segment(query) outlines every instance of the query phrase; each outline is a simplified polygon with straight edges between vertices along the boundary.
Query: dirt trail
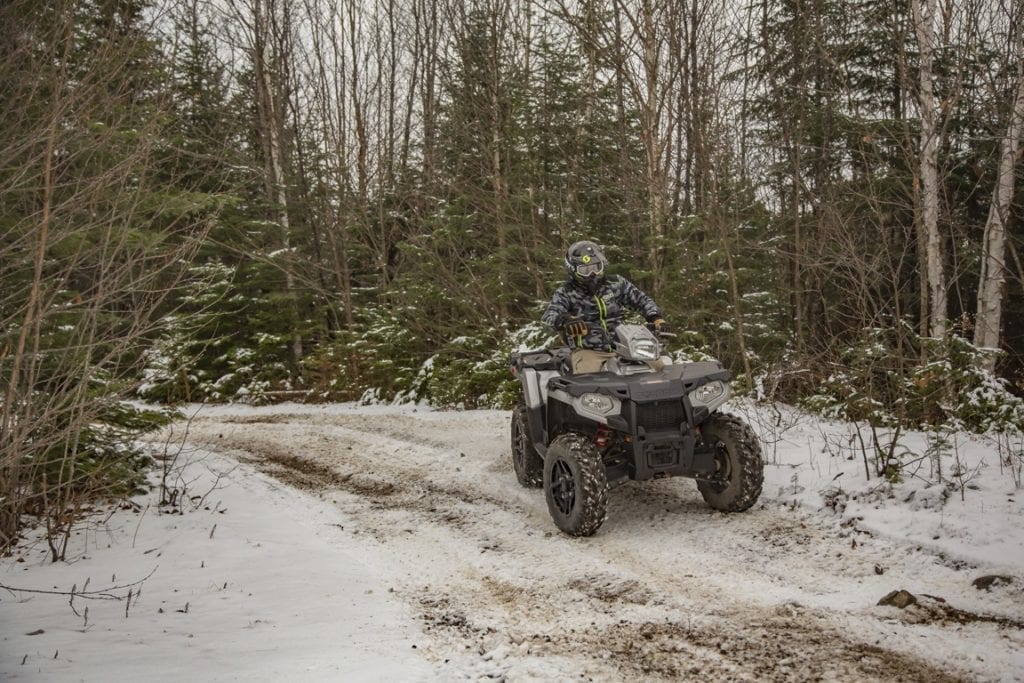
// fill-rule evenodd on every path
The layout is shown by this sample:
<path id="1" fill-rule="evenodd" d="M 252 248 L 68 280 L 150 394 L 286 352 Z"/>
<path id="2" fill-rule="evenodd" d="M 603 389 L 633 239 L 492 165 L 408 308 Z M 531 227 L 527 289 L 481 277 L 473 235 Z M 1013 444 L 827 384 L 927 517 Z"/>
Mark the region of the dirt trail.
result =
<path id="1" fill-rule="evenodd" d="M 677 480 L 627 484 L 611 491 L 609 520 L 595 538 L 573 539 L 559 534 L 549 520 L 542 492 L 518 487 L 508 459 L 508 418 L 497 412 L 405 413 L 387 414 L 286 415 L 196 418 L 190 426 L 189 442 L 251 464 L 287 484 L 307 489 L 337 505 L 347 517 L 346 531 L 367 538 L 369 552 L 381 553 L 391 568 L 381 584 L 414 607 L 429 638 L 423 647 L 444 678 L 515 680 L 550 678 L 585 680 L 815 680 L 978 680 L 972 665 L 979 650 L 1012 663 L 1024 646 L 1021 629 L 1003 622 L 958 623 L 924 607 L 903 613 L 865 600 L 865 585 L 874 586 L 883 571 L 891 588 L 926 571 L 943 587 L 956 569 L 942 566 L 916 549 L 897 547 L 849 529 L 826 528 L 806 515 L 767 504 L 740 515 L 725 515 L 707 509 L 691 481 Z M 1024 605 L 1011 605 L 1008 613 L 1024 614 Z"/>

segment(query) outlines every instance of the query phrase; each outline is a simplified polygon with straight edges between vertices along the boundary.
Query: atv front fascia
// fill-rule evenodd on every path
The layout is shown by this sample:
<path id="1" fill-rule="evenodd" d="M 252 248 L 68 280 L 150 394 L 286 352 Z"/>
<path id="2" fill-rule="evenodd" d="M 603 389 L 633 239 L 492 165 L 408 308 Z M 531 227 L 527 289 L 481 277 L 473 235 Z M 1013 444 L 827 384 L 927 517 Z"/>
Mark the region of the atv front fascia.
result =
<path id="1" fill-rule="evenodd" d="M 559 372 L 568 357 L 568 349 L 525 351 L 513 357 L 513 365 L 521 382 L 528 415 L 529 435 L 536 450 L 543 458 L 549 444 L 560 434 L 575 433 L 595 435 L 603 427 L 610 438 L 603 454 L 609 485 L 628 479 L 645 480 L 657 477 L 680 476 L 702 479 L 711 477 L 717 472 L 713 447 L 704 447 L 695 428 L 728 398 L 729 372 L 713 361 L 665 366 L 661 370 L 624 374 L 606 372 L 564 376 Z M 710 385 L 712 390 L 699 391 Z"/>

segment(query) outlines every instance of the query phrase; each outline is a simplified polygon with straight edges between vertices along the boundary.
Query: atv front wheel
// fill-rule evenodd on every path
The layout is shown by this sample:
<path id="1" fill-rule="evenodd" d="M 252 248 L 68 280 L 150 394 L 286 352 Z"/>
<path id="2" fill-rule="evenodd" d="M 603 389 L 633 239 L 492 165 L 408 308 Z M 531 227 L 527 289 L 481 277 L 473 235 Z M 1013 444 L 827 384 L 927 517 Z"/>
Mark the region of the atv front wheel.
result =
<path id="1" fill-rule="evenodd" d="M 607 496 L 608 487 L 605 467 L 597 450 L 589 438 L 579 434 L 569 433 L 557 437 L 550 445 L 544 462 L 543 481 L 548 508 L 555 525 L 564 532 L 573 536 L 589 536 L 594 534 L 606 520 Z"/>
<path id="2" fill-rule="evenodd" d="M 741 419 L 731 414 L 717 413 L 701 426 L 704 444 L 715 451 L 716 474 L 709 480 L 698 480 L 698 489 L 707 503 L 714 509 L 729 512 L 743 511 L 751 507 L 757 500 L 761 492 L 763 483 L 763 459 L 760 444 L 752 429 Z"/>
<path id="3" fill-rule="evenodd" d="M 543 482 L 544 461 L 536 450 L 529 436 L 527 408 L 524 404 L 520 404 L 513 410 L 511 424 L 511 441 L 512 463 L 517 479 L 522 486 L 530 488 L 539 488 Z"/>

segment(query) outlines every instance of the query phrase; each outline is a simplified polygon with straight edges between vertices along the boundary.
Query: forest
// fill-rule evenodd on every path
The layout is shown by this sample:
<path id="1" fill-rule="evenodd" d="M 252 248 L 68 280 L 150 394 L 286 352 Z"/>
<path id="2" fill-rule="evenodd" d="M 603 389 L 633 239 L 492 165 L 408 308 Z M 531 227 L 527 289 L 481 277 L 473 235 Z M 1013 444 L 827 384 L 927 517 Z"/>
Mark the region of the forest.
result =
<path id="1" fill-rule="evenodd" d="M 1024 266 L 1020 257 L 1024 203 L 1024 3 L 1013 0 L 10 0 L 0 7 L 0 459 L 0 547 L 15 541 L 23 515 L 41 514 L 54 529 L 94 495 L 129 492 L 144 482 L 146 457 L 133 446 L 133 436 L 174 417 L 164 406 L 205 402 L 420 401 L 443 407 L 507 407 L 516 399 L 507 364 L 509 351 L 554 340 L 537 320 L 564 273 L 564 249 L 576 239 L 592 239 L 606 248 L 612 272 L 626 276 L 658 301 L 678 334 L 670 350 L 677 359 L 715 357 L 731 369 L 736 391 L 883 428 L 947 425 L 972 431 L 1024 429 Z"/>

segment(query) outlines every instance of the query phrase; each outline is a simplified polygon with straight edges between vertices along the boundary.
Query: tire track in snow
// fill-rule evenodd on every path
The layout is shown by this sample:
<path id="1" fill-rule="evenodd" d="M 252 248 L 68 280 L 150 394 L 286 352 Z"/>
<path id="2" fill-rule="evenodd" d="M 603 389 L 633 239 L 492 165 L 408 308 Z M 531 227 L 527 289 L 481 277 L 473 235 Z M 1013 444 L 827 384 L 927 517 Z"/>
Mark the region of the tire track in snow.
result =
<path id="1" fill-rule="evenodd" d="M 956 680 L 942 670 L 957 670 L 953 660 L 936 667 L 909 653 L 872 642 L 882 617 L 867 608 L 847 617 L 821 606 L 804 606 L 808 593 L 823 589 L 806 565 L 829 577 L 846 542 L 777 509 L 729 516 L 707 510 L 691 481 L 677 480 L 631 484 L 612 490 L 610 520 L 595 539 L 570 539 L 554 531 L 540 491 L 519 488 L 508 461 L 508 420 L 494 413 L 458 413 L 464 431 L 436 414 L 405 415 L 270 416 L 195 420 L 190 440 L 248 461 L 288 483 L 311 489 L 334 501 L 356 523 L 353 532 L 368 535 L 397 568 L 386 580 L 419 610 L 432 642 L 429 649 L 445 673 L 459 677 L 519 678 L 584 675 L 598 679 L 625 675 L 655 680 L 700 675 L 708 680 L 812 678 L 825 672 L 833 680 Z M 839 566 L 843 581 L 857 580 L 863 559 Z M 811 584 L 811 588 L 784 582 L 791 577 Z M 481 431 L 496 435 L 481 441 Z"/>

